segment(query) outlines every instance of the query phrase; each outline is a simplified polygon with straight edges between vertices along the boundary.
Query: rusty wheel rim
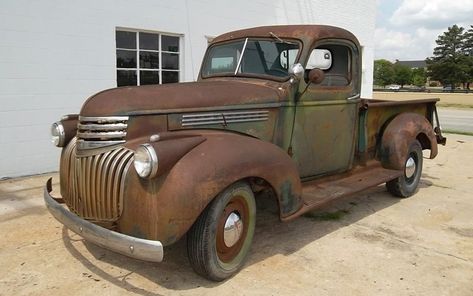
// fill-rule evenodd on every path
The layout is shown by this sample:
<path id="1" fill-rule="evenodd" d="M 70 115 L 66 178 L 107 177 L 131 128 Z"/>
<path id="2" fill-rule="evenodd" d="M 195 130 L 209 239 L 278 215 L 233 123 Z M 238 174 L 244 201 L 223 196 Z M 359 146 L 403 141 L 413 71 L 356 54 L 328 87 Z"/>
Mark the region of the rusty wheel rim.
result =
<path id="1" fill-rule="evenodd" d="M 247 236 L 249 223 L 249 208 L 245 199 L 241 196 L 235 196 L 228 202 L 220 216 L 217 227 L 216 242 L 217 255 L 220 261 L 228 263 L 237 257 L 241 250 Z M 225 225 L 229 219 L 233 219 L 237 215 L 241 222 L 242 227 L 241 232 L 237 241 L 232 243 L 225 242 Z"/>

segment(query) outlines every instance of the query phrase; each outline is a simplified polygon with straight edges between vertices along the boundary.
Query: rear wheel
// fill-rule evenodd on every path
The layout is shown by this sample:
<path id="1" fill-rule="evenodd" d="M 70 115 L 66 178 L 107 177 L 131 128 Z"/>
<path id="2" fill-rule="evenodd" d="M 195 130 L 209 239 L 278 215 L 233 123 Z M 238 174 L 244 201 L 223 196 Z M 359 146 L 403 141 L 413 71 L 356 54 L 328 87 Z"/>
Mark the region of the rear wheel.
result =
<path id="1" fill-rule="evenodd" d="M 253 193 L 249 185 L 243 182 L 239 182 L 227 188 L 213 200 L 201 215 L 190 230 L 188 234 L 187 249 L 190 262 L 194 270 L 199 274 L 213 281 L 221 281 L 235 274 L 243 265 L 250 249 L 254 232 L 255 224 L 256 207 Z"/>
<path id="2" fill-rule="evenodd" d="M 423 161 L 422 148 L 420 142 L 416 140 L 411 143 L 409 147 L 409 151 L 406 158 L 404 168 L 404 174 L 397 178 L 386 183 L 387 190 L 392 194 L 398 197 L 406 198 L 412 195 L 416 192 L 420 179 L 422 172 Z"/>

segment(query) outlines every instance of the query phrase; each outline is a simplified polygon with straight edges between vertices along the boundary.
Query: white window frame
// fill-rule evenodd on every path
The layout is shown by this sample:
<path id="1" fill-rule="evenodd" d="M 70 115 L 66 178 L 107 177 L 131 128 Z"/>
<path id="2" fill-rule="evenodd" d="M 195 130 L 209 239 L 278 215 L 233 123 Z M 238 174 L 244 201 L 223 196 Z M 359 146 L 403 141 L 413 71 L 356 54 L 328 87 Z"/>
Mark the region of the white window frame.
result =
<path id="1" fill-rule="evenodd" d="M 115 35 L 117 31 L 131 32 L 136 34 L 136 49 L 119 48 L 115 39 L 115 65 L 117 58 L 117 50 L 130 51 L 136 51 L 136 68 L 119 68 L 116 64 L 115 76 L 115 80 L 118 87 L 117 71 L 135 71 L 137 76 L 137 86 L 141 86 L 140 71 L 158 72 L 158 76 L 159 84 L 163 84 L 162 81 L 162 71 L 174 72 L 178 72 L 178 82 L 181 82 L 183 79 L 184 68 L 183 61 L 183 34 L 171 33 L 166 32 L 137 29 L 126 28 L 120 27 L 115 27 Z M 159 63 L 159 68 L 155 69 L 140 68 L 140 52 L 151 52 L 158 53 Z M 139 48 L 140 37 L 140 33 L 147 33 L 159 35 L 158 44 L 158 50 L 154 50 L 142 49 Z M 178 70 L 168 69 L 162 69 L 162 53 L 168 53 L 178 55 L 178 61 L 179 65 Z M 162 51 L 162 36 L 179 37 L 179 49 L 177 52 L 167 51 Z"/>

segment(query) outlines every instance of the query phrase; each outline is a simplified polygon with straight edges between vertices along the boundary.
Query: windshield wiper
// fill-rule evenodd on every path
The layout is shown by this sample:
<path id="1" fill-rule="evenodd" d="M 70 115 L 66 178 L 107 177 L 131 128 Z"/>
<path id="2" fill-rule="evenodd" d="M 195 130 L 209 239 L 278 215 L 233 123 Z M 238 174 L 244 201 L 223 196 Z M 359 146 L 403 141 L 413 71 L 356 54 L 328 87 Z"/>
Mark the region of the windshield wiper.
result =
<path id="1" fill-rule="evenodd" d="M 240 57 L 238 61 L 237 66 L 235 70 L 234 75 L 237 75 L 237 73 L 240 67 L 242 60 L 243 56 L 245 52 L 248 40 L 248 38 L 246 38 L 244 43 Z"/>
<path id="2" fill-rule="evenodd" d="M 270 32 L 268 33 L 280 43 L 289 44 L 293 45 L 296 44 L 298 43 L 292 42 L 291 42 L 283 40 L 278 36 L 272 32 Z"/>
<path id="3" fill-rule="evenodd" d="M 283 43 L 285 43 L 285 41 L 283 40 L 275 34 L 273 32 L 269 32 L 269 34 L 280 42 Z"/>

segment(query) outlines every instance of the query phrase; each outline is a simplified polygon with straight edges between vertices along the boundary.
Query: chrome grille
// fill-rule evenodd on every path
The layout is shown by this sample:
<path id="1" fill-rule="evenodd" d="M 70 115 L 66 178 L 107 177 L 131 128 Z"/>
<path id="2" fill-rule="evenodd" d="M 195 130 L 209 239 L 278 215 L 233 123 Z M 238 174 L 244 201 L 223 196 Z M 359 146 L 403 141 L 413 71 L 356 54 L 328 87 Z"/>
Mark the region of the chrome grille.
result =
<path id="1" fill-rule="evenodd" d="M 232 112 L 210 113 L 202 113 L 186 114 L 182 115 L 181 125 L 184 127 L 187 126 L 210 125 L 217 124 L 221 124 L 226 125 L 230 123 L 252 122 L 259 121 L 264 121 L 268 120 L 269 116 L 269 111 L 264 110 L 262 111 L 248 111 Z"/>
<path id="2" fill-rule="evenodd" d="M 77 145 L 79 150 L 99 148 L 109 146 L 116 145 L 124 143 L 127 132 L 127 125 L 129 117 L 125 116 L 101 117 L 88 117 L 80 116 L 79 120 L 77 136 L 78 138 Z"/>
<path id="3" fill-rule="evenodd" d="M 118 219 L 122 212 L 124 188 L 124 181 L 128 170 L 132 162 L 133 152 L 125 148 L 121 147 L 99 154 L 81 157 L 76 154 L 77 142 L 75 137 L 63 151 L 61 158 L 60 176 L 61 180 L 61 193 L 71 211 L 86 219 L 98 221 L 114 221 Z"/>

